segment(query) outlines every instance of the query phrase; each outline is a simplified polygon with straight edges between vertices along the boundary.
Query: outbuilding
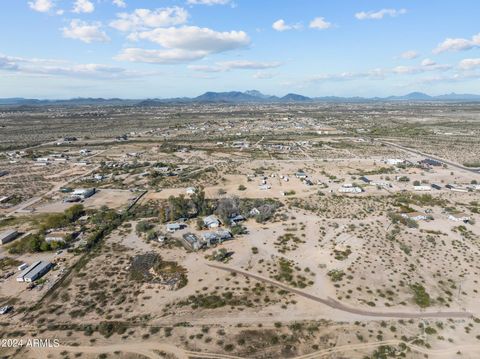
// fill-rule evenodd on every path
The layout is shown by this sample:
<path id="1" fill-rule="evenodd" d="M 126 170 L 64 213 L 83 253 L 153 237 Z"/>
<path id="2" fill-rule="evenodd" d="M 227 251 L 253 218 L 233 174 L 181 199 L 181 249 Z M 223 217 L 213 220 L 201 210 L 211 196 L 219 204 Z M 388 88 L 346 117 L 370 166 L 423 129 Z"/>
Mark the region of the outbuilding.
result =
<path id="1" fill-rule="evenodd" d="M 0 242 L 1 244 L 5 244 L 10 242 L 17 238 L 19 235 L 19 233 L 15 230 L 8 230 L 1 233 L 0 234 Z"/>
<path id="2" fill-rule="evenodd" d="M 37 261 L 27 268 L 22 271 L 17 278 L 18 283 L 19 282 L 32 282 L 40 278 L 44 275 L 51 269 L 52 265 L 50 262 L 42 261 Z"/>

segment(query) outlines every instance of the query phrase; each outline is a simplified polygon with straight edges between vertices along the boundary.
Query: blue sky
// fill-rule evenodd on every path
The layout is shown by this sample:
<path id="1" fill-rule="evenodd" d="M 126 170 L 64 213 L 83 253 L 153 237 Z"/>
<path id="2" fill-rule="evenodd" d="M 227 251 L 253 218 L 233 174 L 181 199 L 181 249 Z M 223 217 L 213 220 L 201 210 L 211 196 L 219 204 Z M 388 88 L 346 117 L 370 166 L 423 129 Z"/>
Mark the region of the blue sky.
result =
<path id="1" fill-rule="evenodd" d="M 440 1 L 427 0 L 106 0 L 2 0 L 0 8 L 0 97 L 70 98 L 75 97 L 108 97 L 139 98 L 195 96 L 207 91 L 221 91 L 257 89 L 268 94 L 283 95 L 290 91 L 312 96 L 386 96 L 422 91 L 433 95 L 452 92 L 463 93 L 480 93 L 480 27 L 478 19 L 480 4 L 477 0 Z"/>

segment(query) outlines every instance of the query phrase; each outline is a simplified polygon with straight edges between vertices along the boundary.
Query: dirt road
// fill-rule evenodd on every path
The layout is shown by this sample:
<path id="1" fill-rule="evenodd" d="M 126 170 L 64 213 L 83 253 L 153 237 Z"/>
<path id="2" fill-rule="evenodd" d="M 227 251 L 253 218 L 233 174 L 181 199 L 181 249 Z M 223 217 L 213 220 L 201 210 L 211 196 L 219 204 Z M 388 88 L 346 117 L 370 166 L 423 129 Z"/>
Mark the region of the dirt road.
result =
<path id="1" fill-rule="evenodd" d="M 262 276 L 239 269 L 225 266 L 207 263 L 207 266 L 221 270 L 246 276 L 268 284 L 270 284 L 314 301 L 328 306 L 334 309 L 358 315 L 370 317 L 393 318 L 400 318 L 404 319 L 417 318 L 469 318 L 473 316 L 473 314 L 468 312 L 412 312 L 399 312 L 369 311 L 350 307 L 330 297 L 324 298 L 319 297 L 299 289 L 293 288 L 281 283 Z"/>
<path id="2" fill-rule="evenodd" d="M 457 163 L 424 153 L 404 146 L 386 141 L 379 140 L 380 143 L 397 148 L 410 153 L 427 157 L 432 159 L 446 164 L 458 169 L 466 171 L 477 174 L 480 174 L 480 168 L 473 168 L 465 167 Z"/>
<path id="3" fill-rule="evenodd" d="M 201 352 L 197 352 L 187 351 L 172 345 L 158 342 L 139 342 L 137 343 L 132 343 L 105 345 L 87 346 L 60 346 L 57 348 L 39 348 L 31 349 L 30 353 L 35 355 L 35 359 L 45 359 L 55 357 L 55 355 L 64 352 L 91 354 L 95 354 L 119 352 L 135 354 L 139 354 L 151 359 L 160 359 L 165 357 L 160 354 L 162 352 L 173 354 L 178 359 L 200 358 L 211 359 L 246 359 L 241 357 L 231 355 Z M 454 346 L 442 349 L 429 349 L 399 340 L 387 340 L 377 342 L 353 344 L 338 346 L 295 357 L 294 359 L 312 359 L 329 357 L 333 354 L 340 353 L 346 353 L 358 350 L 372 350 L 381 346 L 398 346 L 402 344 L 406 345 L 411 351 L 427 355 L 432 358 L 450 358 L 459 351 L 463 353 L 480 353 L 480 344 L 470 344 Z"/>

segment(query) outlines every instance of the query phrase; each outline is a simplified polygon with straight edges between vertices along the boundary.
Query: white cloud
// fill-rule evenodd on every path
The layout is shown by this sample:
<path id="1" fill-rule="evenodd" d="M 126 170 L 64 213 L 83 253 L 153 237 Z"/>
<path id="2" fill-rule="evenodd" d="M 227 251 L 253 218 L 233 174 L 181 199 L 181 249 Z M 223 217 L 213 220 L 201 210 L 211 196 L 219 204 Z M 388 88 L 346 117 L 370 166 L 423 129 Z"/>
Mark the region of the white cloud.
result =
<path id="1" fill-rule="evenodd" d="M 437 65 L 436 62 L 428 58 L 424 59 L 421 63 L 421 66 L 425 66 L 428 67 Z"/>
<path id="2" fill-rule="evenodd" d="M 201 59 L 209 55 L 237 49 L 245 47 L 250 44 L 250 39 L 246 33 L 241 31 L 218 32 L 208 28 L 202 28 L 194 26 L 185 26 L 181 27 L 157 28 L 149 31 L 143 31 L 131 33 L 127 38 L 132 41 L 147 40 L 162 46 L 162 49 L 125 48 L 115 59 L 125 61 L 165 64 L 182 63 Z"/>
<path id="3" fill-rule="evenodd" d="M 286 24 L 286 23 L 283 19 L 279 19 L 272 24 L 272 28 L 277 31 L 283 32 L 284 31 L 294 30 L 298 30 L 302 28 L 302 25 L 300 24 Z"/>
<path id="4" fill-rule="evenodd" d="M 378 11 L 360 12 L 356 13 L 355 16 L 358 20 L 380 20 L 384 18 L 385 16 L 396 17 L 407 13 L 406 9 L 382 9 Z"/>
<path id="5" fill-rule="evenodd" d="M 95 6 L 94 5 L 91 1 L 87 0 L 75 0 L 74 7 L 72 11 L 75 13 L 91 13 L 95 10 Z"/>
<path id="6" fill-rule="evenodd" d="M 97 42 L 106 42 L 110 40 L 106 33 L 101 29 L 102 25 L 98 22 L 92 23 L 88 23 L 78 19 L 75 19 L 70 22 L 69 27 L 64 27 L 62 30 L 64 37 L 79 40 L 86 43 Z"/>
<path id="7" fill-rule="evenodd" d="M 393 68 L 392 71 L 395 74 L 414 74 L 420 72 L 420 70 L 418 67 L 402 66 L 397 66 Z"/>
<path id="8" fill-rule="evenodd" d="M 188 19 L 188 13 L 185 9 L 178 7 L 170 7 L 168 8 L 160 8 L 155 10 L 143 9 L 137 9 L 132 13 L 123 13 L 117 14 L 117 20 L 110 22 L 110 26 L 120 31 L 126 32 L 129 31 L 144 30 L 150 28 L 165 27 L 179 25 L 186 23 Z"/>
<path id="9" fill-rule="evenodd" d="M 116 60 L 120 61 L 139 62 L 155 64 L 175 64 L 189 62 L 203 58 L 209 54 L 204 51 L 191 51 L 179 49 L 161 50 L 156 50 L 137 48 L 127 48 L 122 50 L 120 54 L 115 57 Z"/>
<path id="10" fill-rule="evenodd" d="M 410 51 L 406 51 L 401 54 L 400 57 L 404 59 L 414 59 L 418 57 L 419 57 L 419 53 L 413 50 L 408 50 Z"/>
<path id="11" fill-rule="evenodd" d="M 390 75 L 413 75 L 431 72 L 445 72 L 451 70 L 453 66 L 437 64 L 431 60 L 427 59 L 422 62 L 420 66 L 397 66 L 393 68 L 378 68 L 362 72 L 346 72 L 334 74 L 328 74 L 318 75 L 310 78 L 311 83 L 312 82 L 341 81 L 349 81 L 359 79 L 379 80 L 387 78 Z"/>
<path id="12" fill-rule="evenodd" d="M 74 64 L 61 60 L 40 59 L 32 58 L 25 58 L 6 56 L 0 54 L 0 70 L 13 72 L 30 75 L 49 76 L 57 76 L 83 78 L 104 79 L 121 79 L 137 77 L 150 76 L 155 73 L 144 73 L 127 70 L 120 67 L 116 67 L 100 64 Z"/>
<path id="13" fill-rule="evenodd" d="M 328 29 L 332 27 L 332 24 L 324 19 L 323 17 L 318 17 L 316 18 L 310 22 L 309 27 L 313 29 L 320 29 L 318 30 Z"/>
<path id="14" fill-rule="evenodd" d="M 480 46 L 480 34 L 474 35 L 471 39 L 457 38 L 447 38 L 434 49 L 432 53 L 438 54 L 443 52 L 452 51 L 456 52 L 469 50 Z"/>
<path id="15" fill-rule="evenodd" d="M 261 71 L 257 71 L 253 76 L 254 79 L 271 79 L 276 76 L 274 73 L 272 73 Z"/>
<path id="16" fill-rule="evenodd" d="M 237 69 L 244 70 L 258 70 L 269 69 L 278 67 L 282 65 L 280 62 L 259 62 L 244 60 L 236 60 L 232 61 L 228 61 L 218 62 L 214 65 L 192 65 L 188 68 L 195 71 L 206 72 L 224 72 L 233 70 Z"/>
<path id="17" fill-rule="evenodd" d="M 10 57 L 4 56 L 5 55 L 0 55 L 0 70 L 2 70 L 13 71 L 18 69 L 18 65 L 16 61 Z"/>
<path id="18" fill-rule="evenodd" d="M 28 2 L 30 8 L 35 11 L 40 12 L 47 12 L 54 7 L 53 1 L 51 0 L 36 0 Z"/>
<path id="19" fill-rule="evenodd" d="M 128 38 L 133 41 L 140 40 L 148 40 L 158 44 L 168 49 L 179 49 L 193 51 L 203 51 L 207 53 L 218 53 L 244 47 L 250 44 L 250 39 L 246 33 L 242 31 L 219 32 L 206 28 L 202 28 L 194 26 L 185 26 L 178 28 L 173 27 L 167 28 L 158 28 L 148 31 L 133 33 Z"/>
<path id="20" fill-rule="evenodd" d="M 470 59 L 466 59 L 462 60 L 459 64 L 459 68 L 462 70 L 473 70 L 479 68 L 480 68 L 480 58 L 474 58 Z"/>
<path id="21" fill-rule="evenodd" d="M 125 8 L 127 6 L 124 0 L 112 0 L 112 3 L 118 7 L 123 8 Z"/>
<path id="22" fill-rule="evenodd" d="M 207 6 L 216 5 L 225 5 L 230 3 L 232 1 L 230 0 L 187 0 L 187 4 L 194 5 L 209 5 Z"/>

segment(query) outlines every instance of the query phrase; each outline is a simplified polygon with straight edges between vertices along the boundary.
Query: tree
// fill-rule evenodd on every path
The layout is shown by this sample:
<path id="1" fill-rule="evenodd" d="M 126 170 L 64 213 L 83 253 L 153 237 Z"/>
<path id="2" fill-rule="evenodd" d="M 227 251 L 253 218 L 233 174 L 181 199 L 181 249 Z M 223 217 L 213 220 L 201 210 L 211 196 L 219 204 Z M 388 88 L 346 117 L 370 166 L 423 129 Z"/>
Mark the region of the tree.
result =
<path id="1" fill-rule="evenodd" d="M 206 201 L 204 189 L 202 188 L 196 188 L 191 198 L 191 199 L 194 205 L 197 215 L 205 216 L 208 212 L 208 202 Z"/>
<path id="2" fill-rule="evenodd" d="M 136 232 L 139 233 L 144 233 L 150 230 L 153 226 L 153 225 L 145 221 L 141 221 L 137 223 L 136 228 Z"/>
<path id="3" fill-rule="evenodd" d="M 201 218 L 197 218 L 196 225 L 196 226 L 198 230 L 202 230 L 204 227 L 204 223 L 202 219 Z"/>
<path id="4" fill-rule="evenodd" d="M 171 220 L 175 220 L 182 217 L 189 217 L 190 207 L 189 199 L 186 198 L 184 194 L 182 194 L 177 197 L 171 196 L 169 198 L 169 204 L 171 212 L 174 212 L 170 214 Z"/>
<path id="5" fill-rule="evenodd" d="M 228 223 L 230 218 L 233 216 L 238 214 L 240 210 L 240 202 L 238 197 L 233 197 L 229 198 L 223 198 L 219 200 L 215 213 L 220 217 L 223 222 L 224 223 Z"/>
<path id="6" fill-rule="evenodd" d="M 160 223 L 166 223 L 167 221 L 166 209 L 163 206 L 159 208 L 159 219 Z"/>

